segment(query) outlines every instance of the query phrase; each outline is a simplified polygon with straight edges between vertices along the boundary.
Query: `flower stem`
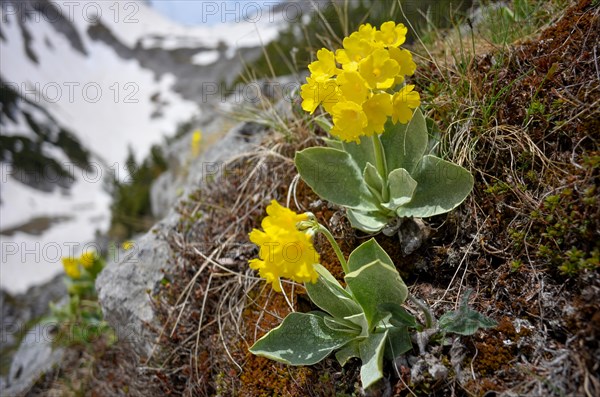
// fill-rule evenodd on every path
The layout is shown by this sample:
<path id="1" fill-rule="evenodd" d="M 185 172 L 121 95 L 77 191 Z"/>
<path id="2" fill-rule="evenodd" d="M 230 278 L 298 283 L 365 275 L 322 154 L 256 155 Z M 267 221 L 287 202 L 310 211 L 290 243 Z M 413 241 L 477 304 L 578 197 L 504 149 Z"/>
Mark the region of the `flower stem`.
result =
<path id="1" fill-rule="evenodd" d="M 322 233 L 326 237 L 333 249 L 342 267 L 345 274 L 349 274 L 349 269 L 345 258 L 339 246 L 332 235 L 329 230 L 322 225 L 318 224 L 317 232 Z"/>
<path id="2" fill-rule="evenodd" d="M 383 189 L 382 194 L 383 202 L 389 202 L 389 190 L 387 185 L 388 173 L 385 155 L 382 142 L 378 134 L 374 134 L 372 137 L 372 141 L 373 145 L 375 158 L 376 162 L 376 167 L 383 181 Z"/>
<path id="3" fill-rule="evenodd" d="M 428 305 L 424 302 L 413 296 L 413 295 L 409 294 L 408 296 L 408 300 L 409 300 L 419 308 L 423 313 L 425 317 L 425 328 L 429 328 L 433 327 L 434 323 L 434 319 L 430 309 Z"/>

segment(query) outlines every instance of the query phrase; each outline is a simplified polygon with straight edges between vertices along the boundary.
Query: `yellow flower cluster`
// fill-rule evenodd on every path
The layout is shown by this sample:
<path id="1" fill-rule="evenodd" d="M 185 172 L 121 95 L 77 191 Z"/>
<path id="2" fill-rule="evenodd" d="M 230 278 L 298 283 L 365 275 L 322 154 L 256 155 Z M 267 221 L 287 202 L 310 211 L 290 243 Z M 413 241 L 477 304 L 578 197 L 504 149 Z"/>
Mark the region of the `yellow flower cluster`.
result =
<path id="1" fill-rule="evenodd" d="M 122 249 L 126 251 L 130 250 L 130 249 L 134 248 L 136 242 L 129 240 L 122 243 Z"/>
<path id="2" fill-rule="evenodd" d="M 63 266 L 65 272 L 67 276 L 75 280 L 81 278 L 81 266 L 85 269 L 89 269 L 93 266 L 96 259 L 96 253 L 92 251 L 85 251 L 79 258 L 65 257 L 61 259 Z"/>
<path id="3" fill-rule="evenodd" d="M 308 220 L 308 214 L 297 214 L 289 209 L 282 206 L 274 199 L 266 209 L 267 213 L 261 224 L 264 231 L 253 229 L 249 236 L 251 241 L 260 247 L 259 255 L 260 259 L 256 258 L 249 261 L 249 266 L 253 269 L 259 271 L 259 275 L 271 284 L 275 291 L 281 292 L 281 277 L 298 282 L 316 282 L 319 276 L 313 265 L 319 262 L 319 256 L 313 247 L 311 234 L 298 230 L 296 224 Z"/>
<path id="4" fill-rule="evenodd" d="M 202 132 L 199 130 L 195 130 L 192 136 L 192 145 L 191 143 L 192 150 L 192 156 L 197 157 L 200 152 L 200 146 L 202 138 Z"/>
<path id="5" fill-rule="evenodd" d="M 64 270 L 67 276 L 73 279 L 79 279 L 81 276 L 81 271 L 80 266 L 76 258 L 66 257 L 62 258 L 62 262 Z"/>
<path id="6" fill-rule="evenodd" d="M 343 49 L 338 49 L 335 53 L 324 48 L 317 52 L 317 60 L 308 66 L 311 74 L 301 88 L 302 108 L 312 114 L 321 103 L 324 109 L 332 115 L 333 127 L 330 132 L 344 141 L 359 141 L 360 136 L 369 136 L 383 132 L 388 116 L 395 122 L 407 123 L 412 117 L 413 110 L 420 105 L 420 97 L 418 92 L 414 91 L 414 85 L 405 85 L 397 92 L 393 91 L 396 86 L 404 83 L 405 77 L 414 74 L 416 66 L 409 51 L 399 47 L 405 42 L 407 29 L 404 25 L 389 21 L 382 24 L 379 29 L 367 24 L 361 25 L 358 30 L 343 40 Z"/>
<path id="7" fill-rule="evenodd" d="M 79 261 L 85 269 L 88 269 L 92 267 L 96 258 L 96 256 L 95 252 L 91 251 L 86 251 L 80 256 Z"/>

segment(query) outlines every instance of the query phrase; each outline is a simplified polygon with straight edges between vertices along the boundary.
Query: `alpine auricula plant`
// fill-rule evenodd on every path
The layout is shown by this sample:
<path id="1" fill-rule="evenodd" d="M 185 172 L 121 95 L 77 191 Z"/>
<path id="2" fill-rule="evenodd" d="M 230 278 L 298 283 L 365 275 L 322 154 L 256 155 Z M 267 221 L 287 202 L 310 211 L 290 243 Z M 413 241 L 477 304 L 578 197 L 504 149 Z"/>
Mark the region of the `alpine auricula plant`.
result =
<path id="1" fill-rule="evenodd" d="M 382 24 L 379 29 L 367 24 L 361 25 L 358 30 L 343 40 L 343 48 L 333 52 L 325 48 L 317 51 L 317 60 L 309 65 L 310 75 L 301 89 L 302 108 L 312 114 L 320 105 L 330 116 L 330 120 L 319 119 L 334 139 L 327 139 L 328 147 L 314 147 L 298 152 L 295 159 L 296 166 L 303 180 L 322 198 L 344 207 L 353 226 L 366 232 L 377 232 L 398 218 L 417 217 L 428 217 L 448 212 L 460 204 L 472 190 L 473 179 L 470 173 L 460 166 L 434 156 L 430 148 L 428 123 L 419 109 L 420 97 L 414 86 L 406 83 L 406 77 L 414 74 L 416 66 L 409 51 L 400 47 L 405 41 L 407 30 L 404 25 L 390 21 Z"/>
<path id="2" fill-rule="evenodd" d="M 281 323 L 258 340 L 250 349 L 251 353 L 291 365 L 311 365 L 319 362 L 335 351 L 335 357 L 343 367 L 351 358 L 359 358 L 361 362 L 361 380 L 363 387 L 367 388 L 383 377 L 383 358 L 394 359 L 412 349 L 411 333 L 427 330 L 424 334 L 452 332 L 467 335 L 474 333 L 478 328 L 488 328 L 496 323 L 465 307 L 459 311 L 445 315 L 438 326 L 426 305 L 410 295 L 392 260 L 374 239 L 370 239 L 355 249 L 346 260 L 331 233 L 309 213 L 297 214 L 273 201 L 267 208 L 268 215 L 262 222 L 263 232 L 254 229 L 250 235 L 251 240 L 260 246 L 260 259 L 251 259 L 250 264 L 277 291 L 282 292 L 281 276 L 297 282 L 304 282 L 304 286 L 312 303 L 321 310 L 306 313 L 292 312 Z M 315 233 L 323 233 L 332 246 L 344 271 L 345 289 L 325 267 L 318 263 L 319 256 L 315 253 L 311 240 Z M 421 324 L 402 306 L 408 298 L 424 312 L 425 324 Z M 291 256 L 285 255 L 285 248 L 292 244 L 300 251 Z"/>

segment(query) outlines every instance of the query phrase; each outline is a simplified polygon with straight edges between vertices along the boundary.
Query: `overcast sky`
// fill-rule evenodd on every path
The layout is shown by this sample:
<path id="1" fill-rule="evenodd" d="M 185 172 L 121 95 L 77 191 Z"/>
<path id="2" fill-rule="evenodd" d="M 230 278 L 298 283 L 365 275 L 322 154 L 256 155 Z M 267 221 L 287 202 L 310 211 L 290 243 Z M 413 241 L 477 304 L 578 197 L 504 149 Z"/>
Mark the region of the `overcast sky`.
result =
<path id="1" fill-rule="evenodd" d="M 262 8 L 267 13 L 275 4 L 282 0 L 150 0 L 150 4 L 161 13 L 171 19 L 186 25 L 202 25 L 206 24 L 211 25 L 224 22 L 235 22 L 250 14 L 249 18 L 252 19 L 252 14 L 256 13 L 258 7 Z"/>

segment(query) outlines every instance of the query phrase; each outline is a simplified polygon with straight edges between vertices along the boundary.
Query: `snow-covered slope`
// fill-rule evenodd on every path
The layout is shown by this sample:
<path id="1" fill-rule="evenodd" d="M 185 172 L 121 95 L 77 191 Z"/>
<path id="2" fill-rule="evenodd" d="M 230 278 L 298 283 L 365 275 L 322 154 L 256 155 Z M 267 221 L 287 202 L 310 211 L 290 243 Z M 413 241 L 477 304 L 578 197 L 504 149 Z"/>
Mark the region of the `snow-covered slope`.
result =
<path id="1" fill-rule="evenodd" d="M 13 292 L 23 292 L 29 285 L 45 281 L 61 270 L 60 257 L 79 253 L 85 245 L 93 242 L 96 230 L 105 231 L 108 226 L 110 197 L 104 188 L 104 176 L 127 177 L 124 161 L 130 146 L 138 159 L 144 158 L 152 144 L 160 143 L 165 135 L 174 133 L 178 124 L 202 114 L 202 101 L 218 101 L 219 97 L 208 98 L 202 93 L 206 83 L 214 86 L 224 79 L 230 81 L 241 71 L 241 64 L 235 55 L 241 54 L 251 59 L 261 52 L 256 46 L 275 38 L 284 21 L 263 18 L 254 22 L 243 21 L 239 24 L 192 28 L 181 26 L 167 20 L 140 1 L 116 2 L 97 1 L 81 2 L 25 0 L 21 1 L 2 1 L 0 35 L 0 81 L 3 86 L 2 94 L 12 91 L 13 101 L 1 101 L 0 136 L 3 140 L 0 182 L 0 236 L 2 247 L 2 262 L 0 270 L 0 287 Z M 36 153 L 41 166 L 29 171 L 33 176 L 20 173 L 14 159 L 23 157 L 23 148 Z M 68 176 L 47 173 L 47 164 L 58 165 Z M 61 146 L 64 136 L 70 137 L 70 147 Z M 88 164 L 82 164 L 80 153 L 84 153 Z"/>

